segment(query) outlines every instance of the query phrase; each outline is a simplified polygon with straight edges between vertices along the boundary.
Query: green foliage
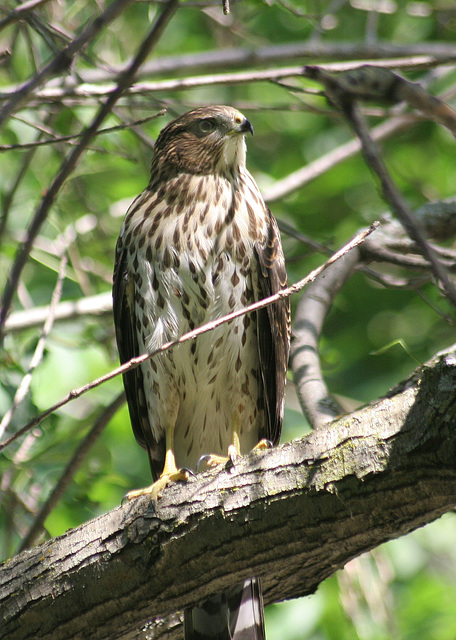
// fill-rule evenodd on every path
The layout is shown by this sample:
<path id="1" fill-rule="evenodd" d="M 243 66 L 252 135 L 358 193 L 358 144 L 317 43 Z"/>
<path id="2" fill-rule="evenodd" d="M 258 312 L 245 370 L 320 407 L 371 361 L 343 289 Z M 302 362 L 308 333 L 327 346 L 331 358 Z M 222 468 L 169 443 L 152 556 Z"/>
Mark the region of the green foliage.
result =
<path id="1" fill-rule="evenodd" d="M 50 304 L 63 252 L 69 257 L 60 301 L 74 301 L 110 291 L 115 242 L 127 204 L 147 185 L 153 140 L 170 117 L 200 103 L 226 103 L 239 107 L 255 125 L 255 137 L 248 141 L 248 166 L 264 191 L 295 171 L 351 140 L 352 132 L 339 114 L 314 92 L 322 88 L 303 78 L 286 78 L 286 85 L 252 79 L 248 84 L 231 80 L 184 90 L 164 90 L 123 97 L 101 128 L 124 125 L 168 109 L 167 115 L 96 136 L 65 183 L 37 237 L 14 298 L 12 313 Z M 156 82 L 187 77 L 261 69 L 350 59 L 365 61 L 367 55 L 333 54 L 230 64 L 230 49 L 257 50 L 283 44 L 362 47 L 367 39 L 375 52 L 378 38 L 388 46 L 453 42 L 456 28 L 454 11 L 437 7 L 432 3 L 377 3 L 390 9 L 369 10 L 370 3 L 341 3 L 294 0 L 264 3 L 257 0 L 233 3 L 231 15 L 224 17 L 219 6 L 203 7 L 184 1 L 149 58 L 151 65 L 168 56 L 188 56 L 212 51 L 220 61 L 212 70 L 204 61 L 187 70 L 182 64 L 168 71 L 151 70 L 137 81 Z M 455 598 L 454 516 L 448 515 L 441 521 L 377 551 L 381 555 L 364 563 L 372 569 L 378 583 L 386 584 L 383 618 L 366 597 L 366 586 L 351 573 L 331 578 L 310 598 L 271 607 L 266 614 L 269 637 L 293 640 L 381 640 L 389 638 L 450 640 L 456 636 L 456 622 L 451 608 Z M 352 407 L 376 398 L 455 338 L 445 316 L 452 310 L 439 289 L 430 281 L 417 291 L 384 287 L 358 272 L 338 296 L 326 322 L 320 350 L 329 388 Z M 59 482 L 78 445 L 82 442 L 103 410 L 123 388 L 118 377 L 60 409 L 0 453 L 1 490 L 0 539 L 2 558 L 14 554 L 48 496 Z M 161 6 L 150 2 L 135 2 L 76 58 L 67 80 L 87 77 L 86 95 L 48 101 L 32 97 L 2 126 L 0 145 L 18 145 L 79 134 L 96 114 L 100 99 L 90 91 L 108 84 L 108 69 L 124 67 L 133 56 Z M 373 177 L 357 153 L 271 205 L 276 216 L 333 250 L 339 247 L 360 228 L 379 218 L 388 208 Z M 54 536 L 118 505 L 126 491 L 150 482 L 146 454 L 135 444 L 125 407 L 116 413 L 83 459 L 62 496 L 45 521 L 45 537 Z M 70 391 L 111 370 L 117 363 L 111 314 L 57 321 L 45 343 L 44 355 L 32 376 L 31 385 L 4 435 L 9 436 Z M 0 276 L 4 287 L 16 253 L 38 205 L 77 139 L 32 148 L 1 148 Z M 454 141 L 444 127 L 418 119 L 382 143 L 383 157 L 410 206 L 454 196 Z M 2 49 L 12 53 L 0 67 L 0 90 L 7 91 L 32 77 L 93 18 L 97 4 L 65 1 L 45 4 L 20 22 L 14 22 L 0 31 Z M 42 322 L 7 334 L 1 359 L 0 416 L 8 411 L 21 380 L 27 372 L 41 333 Z M 298 280 L 325 258 L 305 245 L 284 235 L 290 282 Z M 455 70 L 441 66 L 438 73 L 430 67 L 409 72 L 410 79 L 425 83 L 433 93 L 454 93 Z M 309 430 L 290 383 L 283 439 L 295 438 Z M 389 117 L 391 108 L 380 105 L 369 119 L 373 127 Z M 411 277 L 415 274 L 393 266 L 387 272 L 393 277 Z M 49 81 L 46 90 L 57 90 L 63 77 Z M 354 590 L 352 600 L 344 596 L 347 588 Z M 387 578 L 378 567 L 388 567 Z"/>

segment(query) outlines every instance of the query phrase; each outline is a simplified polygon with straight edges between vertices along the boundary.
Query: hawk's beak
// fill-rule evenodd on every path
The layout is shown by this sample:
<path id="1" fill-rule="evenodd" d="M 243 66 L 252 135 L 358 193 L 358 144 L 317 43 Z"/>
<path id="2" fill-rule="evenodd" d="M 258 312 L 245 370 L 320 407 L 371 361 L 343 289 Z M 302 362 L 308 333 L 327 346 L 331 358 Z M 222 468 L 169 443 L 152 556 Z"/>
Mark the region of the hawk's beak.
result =
<path id="1" fill-rule="evenodd" d="M 251 123 L 247 118 L 243 117 L 243 119 L 242 120 L 234 130 L 235 133 L 242 134 L 251 133 L 253 136 L 254 132 L 254 131 L 253 127 Z"/>

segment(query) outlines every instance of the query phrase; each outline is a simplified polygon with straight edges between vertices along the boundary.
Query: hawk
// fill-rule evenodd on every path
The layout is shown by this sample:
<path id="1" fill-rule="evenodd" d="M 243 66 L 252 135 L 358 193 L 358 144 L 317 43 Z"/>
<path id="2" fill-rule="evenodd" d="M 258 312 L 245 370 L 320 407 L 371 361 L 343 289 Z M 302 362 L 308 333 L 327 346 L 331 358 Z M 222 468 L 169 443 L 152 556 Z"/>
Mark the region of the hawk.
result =
<path id="1" fill-rule="evenodd" d="M 286 269 L 277 225 L 246 165 L 245 135 L 254 132 L 251 124 L 238 110 L 223 105 L 197 108 L 168 123 L 156 140 L 149 184 L 128 209 L 117 244 L 113 291 L 116 338 L 121 362 L 156 349 L 207 322 L 244 307 L 286 287 Z M 124 384 L 133 430 L 137 441 L 148 452 L 154 485 L 128 494 L 128 499 L 147 493 L 156 499 L 169 482 L 188 479 L 188 469 L 195 469 L 202 455 L 211 466 L 236 457 L 267 441 L 277 444 L 281 433 L 289 342 L 289 299 L 283 299 L 261 310 L 245 315 L 147 361 L 124 375 Z M 250 639 L 264 637 L 259 582 L 253 578 L 185 613 L 186 638 Z"/>

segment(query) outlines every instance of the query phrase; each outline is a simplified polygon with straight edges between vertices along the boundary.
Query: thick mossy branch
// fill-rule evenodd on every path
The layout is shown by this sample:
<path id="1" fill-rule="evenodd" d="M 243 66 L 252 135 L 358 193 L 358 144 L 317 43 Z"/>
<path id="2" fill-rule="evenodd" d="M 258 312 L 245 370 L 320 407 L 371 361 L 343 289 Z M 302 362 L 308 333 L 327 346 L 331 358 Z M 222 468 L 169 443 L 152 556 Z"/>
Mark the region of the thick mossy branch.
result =
<path id="1" fill-rule="evenodd" d="M 77 638 L 181 638 L 179 611 L 251 574 L 262 576 L 266 604 L 314 592 L 319 583 L 355 556 L 429 522 L 452 508 L 456 501 L 456 347 L 439 355 L 381 400 L 299 440 L 265 453 L 255 452 L 240 461 L 234 469 L 205 473 L 186 485 L 169 487 L 155 512 L 147 497 L 136 500 L 5 562 L 0 572 L 0 638 L 55 640 Z"/>

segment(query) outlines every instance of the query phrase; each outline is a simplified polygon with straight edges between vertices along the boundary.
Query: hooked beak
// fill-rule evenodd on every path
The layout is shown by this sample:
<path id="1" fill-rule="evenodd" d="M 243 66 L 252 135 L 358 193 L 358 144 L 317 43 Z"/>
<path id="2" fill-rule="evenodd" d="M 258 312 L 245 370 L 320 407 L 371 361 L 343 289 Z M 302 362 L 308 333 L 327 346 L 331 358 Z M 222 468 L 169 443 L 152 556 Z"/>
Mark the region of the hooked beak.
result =
<path id="1" fill-rule="evenodd" d="M 251 133 L 253 136 L 254 132 L 254 131 L 253 127 L 251 123 L 248 119 L 244 117 L 242 121 L 240 123 L 234 130 L 235 133 L 242 134 Z"/>

